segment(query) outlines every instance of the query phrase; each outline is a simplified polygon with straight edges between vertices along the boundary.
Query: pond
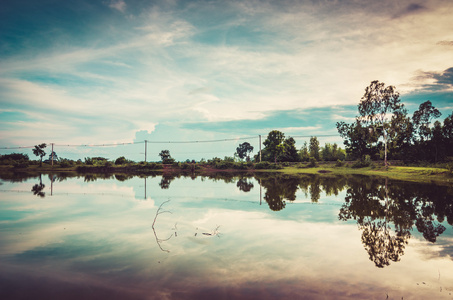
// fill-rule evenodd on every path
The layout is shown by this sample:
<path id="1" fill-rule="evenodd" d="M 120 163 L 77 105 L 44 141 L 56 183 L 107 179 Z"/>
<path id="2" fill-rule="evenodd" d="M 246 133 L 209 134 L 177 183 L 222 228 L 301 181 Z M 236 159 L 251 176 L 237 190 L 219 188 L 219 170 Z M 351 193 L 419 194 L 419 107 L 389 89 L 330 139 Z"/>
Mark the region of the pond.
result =
<path id="1" fill-rule="evenodd" d="M 135 177 L 124 175 L 81 175 L 72 177 L 61 174 L 30 176 L 3 176 L 0 183 L 0 299 L 357 299 L 453 299 L 453 187 L 401 182 L 371 177 L 298 176 L 294 177 L 273 173 L 242 175 L 225 173 L 208 176 L 154 175 Z"/>

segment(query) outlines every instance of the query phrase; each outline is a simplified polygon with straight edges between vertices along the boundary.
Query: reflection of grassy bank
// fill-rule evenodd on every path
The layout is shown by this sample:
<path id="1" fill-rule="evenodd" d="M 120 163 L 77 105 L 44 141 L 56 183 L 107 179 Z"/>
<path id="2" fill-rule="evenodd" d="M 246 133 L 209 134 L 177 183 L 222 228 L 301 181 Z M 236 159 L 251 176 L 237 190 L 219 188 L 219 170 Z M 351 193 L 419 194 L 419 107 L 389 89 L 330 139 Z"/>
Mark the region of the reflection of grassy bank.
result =
<path id="1" fill-rule="evenodd" d="M 0 166 L 0 173 L 20 173 L 24 174 L 51 173 L 64 173 L 87 174 L 98 173 L 140 175 L 154 174 L 158 173 L 165 174 L 171 173 L 176 174 L 185 174 L 187 173 L 197 175 L 213 174 L 218 172 L 227 173 L 245 172 L 252 173 L 271 172 L 282 173 L 290 175 L 305 174 L 316 174 L 321 176 L 334 175 L 357 175 L 380 176 L 387 177 L 393 179 L 416 182 L 433 182 L 447 184 L 453 183 L 453 176 L 449 170 L 444 168 L 426 167 L 390 166 L 387 171 L 384 166 L 378 164 L 370 167 L 358 168 L 354 168 L 347 164 L 340 166 L 336 166 L 335 163 L 321 163 L 314 167 L 309 167 L 308 164 L 301 163 L 283 166 L 279 169 L 256 169 L 251 166 L 246 169 L 218 169 L 211 165 L 196 164 L 183 167 L 176 165 L 166 165 L 150 163 L 148 164 L 141 164 L 113 166 L 76 166 L 65 168 L 47 165 L 45 164 L 41 167 L 37 165 L 31 165 L 25 168 L 15 168 L 11 166 Z"/>

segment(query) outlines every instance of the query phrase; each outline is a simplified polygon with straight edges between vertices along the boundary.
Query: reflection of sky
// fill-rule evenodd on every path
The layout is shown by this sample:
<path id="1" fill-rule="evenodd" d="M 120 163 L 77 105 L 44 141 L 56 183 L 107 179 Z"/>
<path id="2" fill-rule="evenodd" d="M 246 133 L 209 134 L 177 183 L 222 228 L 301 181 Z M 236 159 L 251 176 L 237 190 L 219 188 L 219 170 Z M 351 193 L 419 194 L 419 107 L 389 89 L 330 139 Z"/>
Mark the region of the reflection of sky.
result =
<path id="1" fill-rule="evenodd" d="M 80 178 L 73 178 L 53 184 L 53 196 L 50 196 L 50 181 L 44 176 L 46 198 L 35 197 L 30 190 L 38 179 L 17 183 L 3 183 L 0 204 L 0 290 L 12 296 L 14 291 L 26 285 L 27 292 L 52 298 L 117 299 L 212 299 L 217 298 L 262 299 L 297 298 L 320 299 L 328 298 L 345 299 L 385 298 L 404 299 L 420 298 L 453 299 L 453 262 L 446 251 L 453 244 L 451 225 L 444 224 L 447 228 L 435 245 L 427 242 L 414 231 L 400 261 L 380 270 L 369 260 L 361 242 L 361 233 L 354 222 L 338 222 L 338 211 L 343 200 L 343 194 L 328 197 L 322 194 L 318 204 L 312 204 L 299 190 L 294 204 L 287 201 L 286 208 L 278 212 L 271 211 L 265 201 L 261 206 L 259 184 L 253 180 L 254 188 L 248 193 L 240 192 L 235 183 L 187 178 L 176 179 L 170 183 L 170 189 L 159 189 L 160 177 L 147 178 L 147 200 L 144 199 L 144 179 L 136 177 L 126 181 L 102 180 L 86 183 Z M 158 215 L 155 228 L 160 239 L 171 238 L 160 245 L 170 253 L 162 252 L 156 243 L 151 226 L 158 206 L 167 200 L 162 209 L 169 212 Z M 220 236 L 210 236 L 202 233 L 212 233 L 218 225 Z"/>

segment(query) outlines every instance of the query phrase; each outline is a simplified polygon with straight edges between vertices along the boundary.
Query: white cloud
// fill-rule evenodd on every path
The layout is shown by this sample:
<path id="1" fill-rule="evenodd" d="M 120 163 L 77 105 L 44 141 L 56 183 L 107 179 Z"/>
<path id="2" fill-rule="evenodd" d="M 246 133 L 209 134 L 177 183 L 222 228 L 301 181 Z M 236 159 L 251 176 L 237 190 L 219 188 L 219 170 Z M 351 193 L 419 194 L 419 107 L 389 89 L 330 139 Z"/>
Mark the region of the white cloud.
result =
<path id="1" fill-rule="evenodd" d="M 123 13 L 124 13 L 126 9 L 126 5 L 125 1 L 121 0 L 112 0 L 111 2 L 110 0 L 109 6 L 110 8 L 115 9 Z"/>
<path id="2" fill-rule="evenodd" d="M 453 37 L 446 23 L 450 24 L 452 5 L 440 5 L 435 1 L 425 2 L 426 9 L 417 11 L 416 18 L 406 14 L 394 19 L 391 12 L 408 10 L 406 4 L 376 5 L 371 8 L 357 7 L 348 2 L 343 6 L 286 2 L 277 7 L 270 2 L 255 1 L 223 3 L 227 17 L 216 20 L 222 9 L 194 2 L 182 10 L 165 10 L 156 6 L 136 16 L 127 29 L 119 30 L 116 42 L 100 39 L 90 47 L 54 47 L 50 50 L 29 55 L 24 52 L 0 60 L 0 78 L 2 109 L 28 111 L 39 123 L 43 119 L 32 112 L 37 111 L 49 120 L 66 118 L 72 124 L 64 126 L 52 121 L 54 125 L 74 133 L 63 137 L 73 140 L 81 140 L 81 130 L 72 131 L 66 127 L 96 128 L 89 131 L 89 135 L 102 134 L 102 140 L 131 140 L 137 130 L 153 131 L 155 124 L 165 122 L 219 121 L 262 118 L 266 112 L 338 105 L 356 105 L 371 81 L 376 79 L 395 86 L 402 94 L 414 91 L 426 83 L 413 80 L 417 71 L 445 71 L 453 60 L 453 52 L 438 41 L 452 41 Z M 107 5 L 124 13 L 128 5 L 123 1 L 112 1 Z M 33 79 L 34 76 L 60 79 L 63 83 Z M 222 39 L 203 40 L 208 35 L 222 34 Z M 245 35 L 243 44 L 227 37 Z M 348 116 L 340 115 L 339 120 L 351 120 Z M 37 133 L 31 129 L 29 136 Z M 296 126 L 284 130 L 296 130 Z M 25 140 L 26 131 L 21 131 Z"/>

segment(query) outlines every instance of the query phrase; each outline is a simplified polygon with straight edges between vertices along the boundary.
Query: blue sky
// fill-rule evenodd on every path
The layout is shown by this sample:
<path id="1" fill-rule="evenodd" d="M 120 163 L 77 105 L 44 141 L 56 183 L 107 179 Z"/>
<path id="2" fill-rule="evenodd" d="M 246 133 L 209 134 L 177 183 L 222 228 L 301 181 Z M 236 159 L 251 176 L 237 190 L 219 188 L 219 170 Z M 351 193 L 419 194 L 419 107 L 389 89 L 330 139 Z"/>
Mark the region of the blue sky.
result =
<path id="1" fill-rule="evenodd" d="M 351 122 L 357 113 L 356 107 L 366 87 L 374 79 L 396 87 L 410 112 L 428 99 L 443 113 L 441 120 L 451 113 L 453 108 L 453 2 L 436 0 L 420 1 L 260 1 L 186 1 L 104 0 L 100 1 L 4 0 L 0 9 L 0 147 L 28 146 L 44 142 L 59 145 L 129 143 L 143 141 L 180 141 L 230 139 L 261 135 L 266 136 L 270 130 L 277 129 L 289 136 L 336 135 L 335 123 L 339 121 Z M 208 158 L 233 154 L 240 140 L 223 143 L 185 144 L 155 144 L 148 155 L 150 160 L 157 160 L 159 151 L 168 148 L 177 160 Z M 56 152 L 71 158 L 102 155 L 114 159 L 122 153 L 121 149 L 92 148 L 62 147 Z M 125 156 L 138 161 L 143 156 L 142 145 L 123 149 Z M 319 139 L 323 142 L 343 143 L 338 136 Z M 298 138 L 296 146 L 301 147 L 305 138 Z M 258 138 L 249 140 L 258 149 Z M 12 150 L 0 150 L 4 155 Z"/>

